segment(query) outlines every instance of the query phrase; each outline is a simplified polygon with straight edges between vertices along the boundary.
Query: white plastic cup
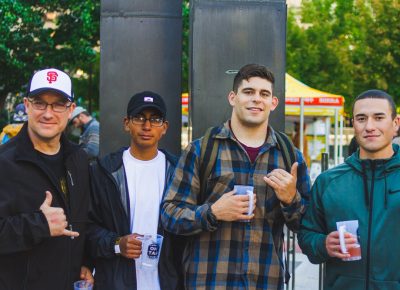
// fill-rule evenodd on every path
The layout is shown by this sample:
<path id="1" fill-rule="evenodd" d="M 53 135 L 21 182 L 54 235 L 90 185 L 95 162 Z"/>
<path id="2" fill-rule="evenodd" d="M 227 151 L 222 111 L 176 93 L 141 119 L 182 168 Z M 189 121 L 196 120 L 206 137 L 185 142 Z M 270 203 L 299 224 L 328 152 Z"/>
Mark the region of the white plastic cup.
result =
<path id="1" fill-rule="evenodd" d="M 254 188 L 253 186 L 243 185 L 234 185 L 234 189 L 235 195 L 248 195 L 249 197 L 249 208 L 247 214 L 249 216 L 253 213 L 253 209 L 254 193 Z M 239 220 L 242 222 L 250 222 L 250 220 Z"/>
<path id="2" fill-rule="evenodd" d="M 339 232 L 339 237 L 341 252 L 345 254 L 350 254 L 350 256 L 351 257 L 342 259 L 344 261 L 352 261 L 359 260 L 362 258 L 361 253 L 361 248 L 360 244 L 358 240 L 358 226 L 359 228 L 358 220 L 351 220 L 349 221 L 341 221 L 336 223 L 338 232 Z M 345 239 L 344 234 L 347 232 L 353 235 L 353 236 L 357 237 L 357 243 L 356 247 L 347 250 L 345 242 Z"/>
<path id="3" fill-rule="evenodd" d="M 73 283 L 74 289 L 75 290 L 92 290 L 93 288 L 93 284 L 87 281 L 83 280 L 78 280 L 80 281 L 77 281 Z"/>
<path id="4" fill-rule="evenodd" d="M 154 270 L 157 269 L 160 255 L 162 247 L 163 237 L 163 236 L 158 234 L 153 236 L 154 235 L 148 234 L 144 234 L 143 237 L 136 237 L 142 241 L 142 254 L 140 258 L 140 265 L 142 269 L 150 270 Z"/>

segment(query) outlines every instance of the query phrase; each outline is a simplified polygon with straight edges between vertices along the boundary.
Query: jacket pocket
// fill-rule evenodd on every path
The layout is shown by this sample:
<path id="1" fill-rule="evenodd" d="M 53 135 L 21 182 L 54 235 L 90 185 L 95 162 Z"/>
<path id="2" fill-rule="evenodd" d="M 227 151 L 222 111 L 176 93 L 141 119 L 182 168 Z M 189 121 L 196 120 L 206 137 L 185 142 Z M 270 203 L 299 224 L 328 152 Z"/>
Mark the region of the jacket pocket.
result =
<path id="1" fill-rule="evenodd" d="M 400 290 L 400 285 L 399 281 L 387 281 L 371 280 L 371 285 L 372 285 L 371 289 L 388 290 Z"/>
<path id="2" fill-rule="evenodd" d="M 228 192 L 232 190 L 235 184 L 235 179 L 233 174 L 225 174 L 227 175 L 213 176 L 207 180 L 206 188 L 206 192 L 201 193 L 201 196 L 202 195 L 198 201 L 199 204 L 208 203 L 213 203 L 220 198 L 223 194 Z"/>
<path id="3" fill-rule="evenodd" d="M 328 290 L 339 290 L 350 289 L 354 290 L 359 289 L 365 289 L 365 279 L 361 278 L 339 275 L 334 282 L 333 285 L 327 285 L 329 286 L 325 288 Z"/>

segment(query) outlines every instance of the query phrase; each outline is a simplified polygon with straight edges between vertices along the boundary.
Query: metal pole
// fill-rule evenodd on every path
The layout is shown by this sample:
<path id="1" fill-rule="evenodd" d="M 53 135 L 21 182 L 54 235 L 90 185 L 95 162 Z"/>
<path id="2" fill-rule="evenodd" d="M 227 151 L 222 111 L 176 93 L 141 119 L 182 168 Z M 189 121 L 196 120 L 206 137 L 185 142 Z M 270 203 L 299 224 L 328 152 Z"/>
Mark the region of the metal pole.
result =
<path id="1" fill-rule="evenodd" d="M 292 248 L 291 252 L 292 256 L 292 290 L 296 289 L 295 288 L 295 262 L 296 248 L 295 244 L 296 240 L 296 235 L 293 231 L 292 234 Z"/>
<path id="2" fill-rule="evenodd" d="M 325 264 L 323 263 L 319 265 L 319 290 L 323 290 L 324 279 L 325 275 Z M 323 172 L 327 170 L 328 168 L 329 153 L 322 153 L 321 164 L 321 172 Z"/>
<path id="3" fill-rule="evenodd" d="M 321 171 L 323 172 L 327 170 L 328 168 L 328 160 L 329 154 L 327 153 L 322 153 L 321 166 Z"/>
<path id="4" fill-rule="evenodd" d="M 290 232 L 289 228 L 287 228 L 286 235 L 286 255 L 287 262 L 284 266 L 289 268 L 290 258 Z M 288 290 L 289 290 L 289 283 L 285 284 L 285 289 Z M 285 269 L 288 271 L 289 271 L 289 269 Z"/>
<path id="5" fill-rule="evenodd" d="M 338 165 L 338 110 L 339 109 L 335 108 L 335 122 L 334 133 L 335 131 L 334 140 L 334 162 L 335 166 Z"/>
<path id="6" fill-rule="evenodd" d="M 329 153 L 330 137 L 330 117 L 327 117 L 325 120 L 325 129 L 326 133 L 325 146 L 325 151 L 328 155 Z"/>
<path id="7" fill-rule="evenodd" d="M 343 161 L 343 130 L 344 124 L 343 115 L 340 115 L 340 119 L 339 134 L 339 163 L 342 163 Z"/>
<path id="8" fill-rule="evenodd" d="M 300 98 L 300 124 L 299 128 L 300 136 L 300 141 L 299 148 L 302 153 L 304 152 L 304 131 L 303 133 L 304 125 L 304 99 L 302 98 Z"/>

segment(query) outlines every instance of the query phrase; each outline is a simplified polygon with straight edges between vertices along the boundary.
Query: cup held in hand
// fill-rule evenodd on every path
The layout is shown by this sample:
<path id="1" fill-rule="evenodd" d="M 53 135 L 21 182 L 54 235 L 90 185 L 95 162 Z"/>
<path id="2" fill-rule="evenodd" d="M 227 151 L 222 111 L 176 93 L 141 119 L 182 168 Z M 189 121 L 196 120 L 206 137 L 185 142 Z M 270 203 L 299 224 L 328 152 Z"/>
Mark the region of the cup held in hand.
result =
<path id="1" fill-rule="evenodd" d="M 234 185 L 234 191 L 236 195 L 248 195 L 249 197 L 249 208 L 247 214 L 249 216 L 253 213 L 253 209 L 254 193 L 254 188 L 253 186 L 243 185 Z M 239 220 L 242 222 L 250 222 L 250 220 Z"/>
<path id="2" fill-rule="evenodd" d="M 339 237 L 341 252 L 346 254 L 350 254 L 350 258 L 344 258 L 343 261 L 351 261 L 360 260 L 361 258 L 361 247 L 358 238 L 358 220 L 352 220 L 348 221 L 345 221 L 337 222 L 337 228 L 339 233 Z M 347 232 L 353 235 L 353 236 L 357 237 L 357 242 L 354 248 L 347 249 L 346 246 L 344 234 Z"/>

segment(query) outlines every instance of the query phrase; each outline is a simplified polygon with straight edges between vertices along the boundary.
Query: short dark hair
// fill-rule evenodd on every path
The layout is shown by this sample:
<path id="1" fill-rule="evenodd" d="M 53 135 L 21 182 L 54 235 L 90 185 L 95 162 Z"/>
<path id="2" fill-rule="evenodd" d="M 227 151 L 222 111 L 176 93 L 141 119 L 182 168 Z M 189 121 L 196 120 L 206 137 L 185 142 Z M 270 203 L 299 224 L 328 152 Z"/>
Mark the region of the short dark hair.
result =
<path id="1" fill-rule="evenodd" d="M 274 84 L 275 80 L 273 73 L 267 68 L 265 66 L 256 64 L 248 64 L 244 66 L 243 66 L 235 76 L 233 84 L 233 91 L 236 93 L 243 80 L 247 80 L 251 78 L 252 77 L 259 77 L 267 80 Z"/>
<path id="2" fill-rule="evenodd" d="M 390 106 L 392 119 L 394 119 L 397 115 L 396 109 L 396 105 L 391 95 L 381 90 L 373 89 L 372 90 L 368 90 L 362 93 L 356 97 L 352 105 L 352 113 L 354 118 L 354 108 L 355 104 L 358 100 L 367 99 L 383 99 L 387 100 Z"/>

